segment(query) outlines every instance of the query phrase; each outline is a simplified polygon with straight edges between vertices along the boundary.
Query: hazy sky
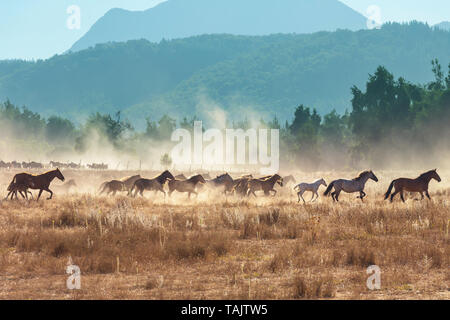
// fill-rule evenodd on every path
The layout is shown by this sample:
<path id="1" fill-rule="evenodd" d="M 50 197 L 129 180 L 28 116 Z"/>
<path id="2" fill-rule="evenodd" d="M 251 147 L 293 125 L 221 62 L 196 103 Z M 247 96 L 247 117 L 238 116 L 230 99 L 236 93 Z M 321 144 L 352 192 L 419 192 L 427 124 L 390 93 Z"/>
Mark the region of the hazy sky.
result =
<path id="1" fill-rule="evenodd" d="M 96 21 L 110 9 L 116 7 L 132 10 L 145 10 L 163 1 L 161 0 L 0 0 L 0 59 L 8 59 L 17 58 L 28 59 L 47 58 L 57 53 L 62 53 L 71 47 L 73 43 L 89 30 L 92 25 Z M 371 5 L 377 5 L 380 9 L 382 22 L 391 21 L 407 21 L 414 20 L 425 21 L 431 24 L 450 20 L 450 0 L 340 0 L 344 3 L 367 16 L 367 8 Z M 67 10 L 70 5 L 77 5 L 80 9 L 81 22 L 80 29 L 68 29 L 67 24 L 68 15 Z M 282 0 L 273 0 L 279 5 Z"/>

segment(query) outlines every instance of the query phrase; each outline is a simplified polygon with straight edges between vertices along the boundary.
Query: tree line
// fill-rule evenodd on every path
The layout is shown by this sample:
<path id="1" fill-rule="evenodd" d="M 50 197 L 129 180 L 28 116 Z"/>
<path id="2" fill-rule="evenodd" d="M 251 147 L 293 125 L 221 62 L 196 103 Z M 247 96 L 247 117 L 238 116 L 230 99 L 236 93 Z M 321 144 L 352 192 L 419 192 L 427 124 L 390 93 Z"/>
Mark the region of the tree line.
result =
<path id="1" fill-rule="evenodd" d="M 316 109 L 301 104 L 294 111 L 292 120 L 282 124 L 276 116 L 268 122 L 260 118 L 256 127 L 280 129 L 280 160 L 282 166 L 293 166 L 307 169 L 334 168 L 352 168 L 370 165 L 375 168 L 388 167 L 394 163 L 402 164 L 411 164 L 411 158 L 417 164 L 426 165 L 430 160 L 443 154 L 450 154 L 450 130 L 448 126 L 450 118 L 450 64 L 446 73 L 436 58 L 431 65 L 434 76 L 434 80 L 426 84 L 414 84 L 401 77 L 397 79 L 384 66 L 379 66 L 374 73 L 369 76 L 364 88 L 352 87 L 351 109 L 340 115 L 336 110 L 321 116 Z M 146 130 L 135 130 L 129 121 L 122 119 L 120 112 L 114 115 L 97 113 L 91 114 L 83 124 L 77 125 L 70 120 L 59 116 L 52 116 L 46 119 L 24 107 L 18 107 L 8 100 L 0 105 L 0 123 L 4 139 L 26 140 L 33 139 L 40 139 L 53 146 L 70 146 L 77 152 L 82 153 L 88 148 L 94 132 L 99 135 L 115 148 L 133 153 L 132 149 L 136 142 L 145 142 L 155 146 L 162 142 L 169 143 L 172 132 L 178 127 L 192 129 L 194 121 L 200 119 L 195 116 L 178 120 L 164 114 L 159 120 L 146 118 Z M 228 120 L 227 127 L 247 129 L 255 126 L 254 121 L 246 118 L 237 121 Z"/>

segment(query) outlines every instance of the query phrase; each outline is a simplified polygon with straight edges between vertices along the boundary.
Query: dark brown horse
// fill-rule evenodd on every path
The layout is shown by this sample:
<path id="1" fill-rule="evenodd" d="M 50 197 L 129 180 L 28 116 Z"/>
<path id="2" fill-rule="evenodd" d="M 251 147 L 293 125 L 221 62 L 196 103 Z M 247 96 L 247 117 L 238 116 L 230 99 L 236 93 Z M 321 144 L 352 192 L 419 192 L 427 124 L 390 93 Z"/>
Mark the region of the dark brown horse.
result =
<path id="1" fill-rule="evenodd" d="M 193 193 L 197 195 L 198 197 L 198 193 L 195 190 L 196 187 L 198 183 L 202 183 L 202 184 L 206 183 L 206 182 L 202 175 L 196 175 L 186 180 L 170 180 L 168 184 L 169 188 L 169 195 L 170 197 L 174 190 L 175 191 L 181 192 L 183 193 L 187 192 L 188 194 L 189 199 L 192 193 Z"/>
<path id="2" fill-rule="evenodd" d="M 40 190 L 37 199 L 38 200 L 44 190 L 50 193 L 50 197 L 46 199 L 48 200 L 52 199 L 53 193 L 49 188 L 51 182 L 56 178 L 60 179 L 62 181 L 66 180 L 58 168 L 55 170 L 49 171 L 43 174 L 38 175 L 34 175 L 27 173 L 20 173 L 15 175 L 8 189 L 14 185 L 14 184 L 31 189 Z"/>
<path id="3" fill-rule="evenodd" d="M 115 196 L 117 192 L 128 191 L 124 182 L 117 180 L 112 180 L 102 184 L 100 187 L 101 189 L 99 193 L 100 195 L 104 193 L 106 193 L 108 195 L 112 193 L 113 195 L 114 196 Z"/>
<path id="4" fill-rule="evenodd" d="M 211 188 L 215 189 L 219 189 L 223 190 L 225 194 L 232 191 L 234 185 L 234 181 L 232 177 L 227 173 L 220 175 L 213 179 L 207 180 L 205 185 Z"/>
<path id="5" fill-rule="evenodd" d="M 134 184 L 138 179 L 141 179 L 141 176 L 139 175 L 135 175 L 133 176 L 125 177 L 118 180 L 118 181 L 123 182 L 124 186 L 129 193 Z"/>
<path id="6" fill-rule="evenodd" d="M 439 182 L 441 182 L 441 178 L 437 173 L 437 169 L 421 174 L 417 179 L 400 178 L 392 181 L 385 195 L 384 199 L 386 200 L 390 197 L 390 201 L 392 202 L 395 196 L 399 193 L 401 198 L 403 202 L 405 202 L 404 195 L 404 191 L 409 192 L 420 192 L 422 201 L 425 193 L 426 197 L 431 200 L 428 190 L 430 180 L 434 179 Z M 394 193 L 390 194 L 393 188 L 395 188 Z"/>
<path id="7" fill-rule="evenodd" d="M 232 193 L 239 196 L 247 196 L 247 193 L 249 185 L 248 183 L 250 179 L 253 179 L 253 176 L 250 174 L 246 175 L 244 175 L 238 178 L 233 180 L 233 184 L 231 193 Z"/>
<path id="8" fill-rule="evenodd" d="M 157 192 L 158 191 L 163 192 L 165 197 L 166 196 L 166 192 L 164 190 L 163 185 L 169 180 L 173 180 L 174 176 L 167 170 L 163 172 L 163 173 L 156 177 L 152 179 L 143 179 L 143 178 L 136 180 L 134 184 L 129 193 L 130 196 L 135 188 L 136 190 L 133 196 L 135 197 L 137 195 L 138 191 L 141 196 L 143 196 L 144 189 L 145 190 L 152 190 Z"/>
<path id="9" fill-rule="evenodd" d="M 15 183 L 11 183 L 8 187 L 7 191 L 9 191 L 8 195 L 4 198 L 7 199 L 11 194 L 11 201 L 15 195 L 16 200 L 17 199 L 18 199 L 17 193 L 19 192 L 22 197 L 23 198 L 28 200 L 28 192 L 31 196 L 31 198 L 33 198 L 33 194 L 29 191 L 27 186 L 26 185 L 22 185 Z M 24 194 L 25 192 L 25 196 Z"/>
<path id="10" fill-rule="evenodd" d="M 255 191 L 258 191 L 262 190 L 266 196 L 270 195 L 270 192 L 274 192 L 274 196 L 278 192 L 274 189 L 274 185 L 277 183 L 281 186 L 283 186 L 283 179 L 280 175 L 276 174 L 269 177 L 270 178 L 250 179 L 248 182 L 248 190 L 247 195 L 253 194 L 256 197 Z"/>

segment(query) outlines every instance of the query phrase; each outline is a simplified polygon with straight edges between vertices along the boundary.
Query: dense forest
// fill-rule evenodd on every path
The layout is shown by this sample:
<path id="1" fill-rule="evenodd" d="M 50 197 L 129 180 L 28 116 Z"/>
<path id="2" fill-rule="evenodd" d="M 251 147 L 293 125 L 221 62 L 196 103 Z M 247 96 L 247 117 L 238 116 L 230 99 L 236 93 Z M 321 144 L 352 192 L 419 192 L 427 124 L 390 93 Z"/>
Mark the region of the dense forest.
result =
<path id="1" fill-rule="evenodd" d="M 444 66 L 450 62 L 450 32 L 433 28 L 421 23 L 414 22 L 407 24 L 386 24 L 379 30 L 320 32 L 312 34 L 282 34 L 260 36 L 207 35 L 154 43 L 144 40 L 102 44 L 80 52 L 57 55 L 47 60 L 29 61 L 0 61 L 0 101 L 8 99 L 46 117 L 57 115 L 69 117 L 77 124 L 85 123 L 92 110 L 110 114 L 120 111 L 123 119 L 127 119 L 141 130 L 146 127 L 145 117 L 160 118 L 165 112 L 173 118 L 180 118 L 194 114 L 204 117 L 204 112 L 215 107 L 222 109 L 237 120 L 245 113 L 250 117 L 254 112 L 270 119 L 276 115 L 281 122 L 292 121 L 292 108 L 300 102 L 315 108 L 322 117 L 334 109 L 341 114 L 350 109 L 352 94 L 349 89 L 354 85 L 362 87 L 368 75 L 381 64 L 398 77 L 403 77 L 415 83 L 424 83 L 432 80 L 433 75 L 427 63 L 437 57 Z"/>
<path id="2" fill-rule="evenodd" d="M 396 79 L 385 67 L 379 66 L 367 81 L 364 88 L 352 87 L 351 111 L 341 114 L 334 110 L 322 117 L 315 108 L 311 108 L 302 104 L 293 110 L 293 120 L 282 123 L 276 116 L 270 119 L 261 118 L 257 119 L 242 118 L 238 121 L 228 120 L 226 126 L 246 129 L 251 127 L 280 129 L 280 151 L 282 168 L 296 167 L 301 169 L 360 168 L 370 166 L 374 168 L 443 166 L 448 164 L 450 129 L 450 63 L 446 71 L 435 58 L 430 65 L 435 79 L 425 84 L 414 84 L 401 77 Z M 144 161 L 152 153 L 159 157 L 170 150 L 170 137 L 174 129 L 178 127 L 192 129 L 193 121 L 202 117 L 193 116 L 189 118 L 176 119 L 166 114 L 158 120 L 147 118 L 145 131 L 137 130 L 126 120 L 122 119 L 120 112 L 113 115 L 97 113 L 91 114 L 83 125 L 77 125 L 68 119 L 56 116 L 52 116 L 46 119 L 24 107 L 20 108 L 7 101 L 0 105 L 0 125 L 3 129 L 2 142 L 10 145 L 10 141 L 27 141 L 34 145 L 36 140 L 49 151 L 48 157 L 59 156 L 57 150 L 69 149 L 74 154 L 82 154 L 91 148 L 93 132 L 101 138 L 101 143 L 110 145 L 119 152 L 137 156 Z M 138 149 L 144 145 L 148 146 L 142 153 Z M 7 156 L 3 148 L 0 158 Z"/>

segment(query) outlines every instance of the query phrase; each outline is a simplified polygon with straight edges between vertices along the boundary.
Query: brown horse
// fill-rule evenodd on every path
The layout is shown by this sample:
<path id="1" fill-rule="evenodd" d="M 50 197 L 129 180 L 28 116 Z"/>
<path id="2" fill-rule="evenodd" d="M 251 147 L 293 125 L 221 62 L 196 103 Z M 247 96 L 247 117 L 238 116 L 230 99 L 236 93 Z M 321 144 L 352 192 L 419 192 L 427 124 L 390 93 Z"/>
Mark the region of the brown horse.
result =
<path id="1" fill-rule="evenodd" d="M 127 191 L 129 192 L 133 186 L 135 182 L 139 179 L 141 179 L 141 176 L 139 175 L 135 175 L 133 176 L 125 177 L 118 180 L 118 181 L 123 182 L 124 185 Z"/>
<path id="2" fill-rule="evenodd" d="M 133 196 L 135 197 L 137 195 L 138 191 L 141 196 L 143 196 L 144 189 L 145 190 L 152 190 L 157 192 L 158 191 L 163 192 L 165 197 L 166 196 L 166 192 L 164 190 L 163 185 L 169 180 L 173 180 L 174 176 L 167 170 L 163 172 L 163 173 L 156 177 L 152 179 L 144 179 L 142 178 L 137 180 L 134 184 L 129 193 L 131 195 L 134 189 L 136 189 L 136 190 Z"/>
<path id="3" fill-rule="evenodd" d="M 271 190 L 275 196 L 277 192 L 274 188 L 274 186 L 277 182 L 280 186 L 283 186 L 283 179 L 280 175 L 276 174 L 269 177 L 270 178 L 250 179 L 248 182 L 248 188 L 247 195 L 253 194 L 256 197 L 255 191 L 259 191 L 262 190 L 266 196 L 270 195 Z"/>
<path id="4" fill-rule="evenodd" d="M 173 191 L 184 192 L 188 192 L 188 197 L 189 199 L 192 193 L 193 193 L 197 195 L 198 197 L 198 193 L 195 190 L 196 187 L 198 183 L 202 183 L 202 184 L 206 183 L 206 182 L 202 175 L 196 175 L 186 180 L 170 180 L 168 184 L 169 188 L 169 195 L 170 197 L 173 192 Z"/>
<path id="5" fill-rule="evenodd" d="M 100 186 L 101 190 L 99 193 L 100 195 L 106 192 L 107 195 L 113 193 L 113 196 L 115 196 L 117 192 L 128 191 L 124 182 L 117 180 L 112 180 L 104 183 Z"/>
<path id="6" fill-rule="evenodd" d="M 8 189 L 14 185 L 14 184 L 31 189 L 40 190 L 37 199 L 38 200 L 44 190 L 50 193 L 50 197 L 46 199 L 48 200 L 52 199 L 53 193 L 49 188 L 51 182 L 56 178 L 60 179 L 62 181 L 66 180 L 58 168 L 55 170 L 49 171 L 43 174 L 38 175 L 34 175 L 27 173 L 20 173 L 15 175 Z"/>
<path id="7" fill-rule="evenodd" d="M 29 191 L 27 186 L 26 185 L 22 185 L 15 183 L 11 183 L 8 187 L 7 191 L 9 191 L 8 195 L 5 197 L 5 201 L 11 194 L 11 201 L 15 195 L 16 200 L 17 199 L 18 199 L 17 193 L 19 192 L 22 197 L 23 198 L 28 200 L 28 192 L 31 196 L 31 198 L 33 198 L 33 194 Z M 24 194 L 25 192 L 25 196 Z"/>
<path id="8" fill-rule="evenodd" d="M 248 187 L 248 183 L 250 179 L 253 179 L 253 175 L 249 174 L 248 175 L 244 175 L 238 178 L 233 180 L 233 183 L 231 193 L 241 196 L 247 196 Z"/>
<path id="9" fill-rule="evenodd" d="M 404 195 L 404 191 L 411 192 L 420 192 L 422 201 L 424 198 L 424 194 L 431 200 L 428 190 L 429 183 L 431 179 L 435 179 L 436 181 L 441 182 L 441 178 L 437 173 L 437 169 L 421 174 L 417 179 L 400 178 L 392 181 L 385 195 L 384 199 L 386 200 L 390 197 L 390 201 L 392 202 L 395 196 L 399 193 L 401 198 L 403 202 L 405 202 Z M 393 188 L 395 189 L 394 193 L 390 194 Z"/>
<path id="10" fill-rule="evenodd" d="M 207 180 L 205 185 L 211 188 L 218 189 L 223 189 L 224 193 L 231 192 L 232 190 L 234 185 L 234 181 L 232 177 L 227 173 L 220 175 L 213 179 Z"/>

